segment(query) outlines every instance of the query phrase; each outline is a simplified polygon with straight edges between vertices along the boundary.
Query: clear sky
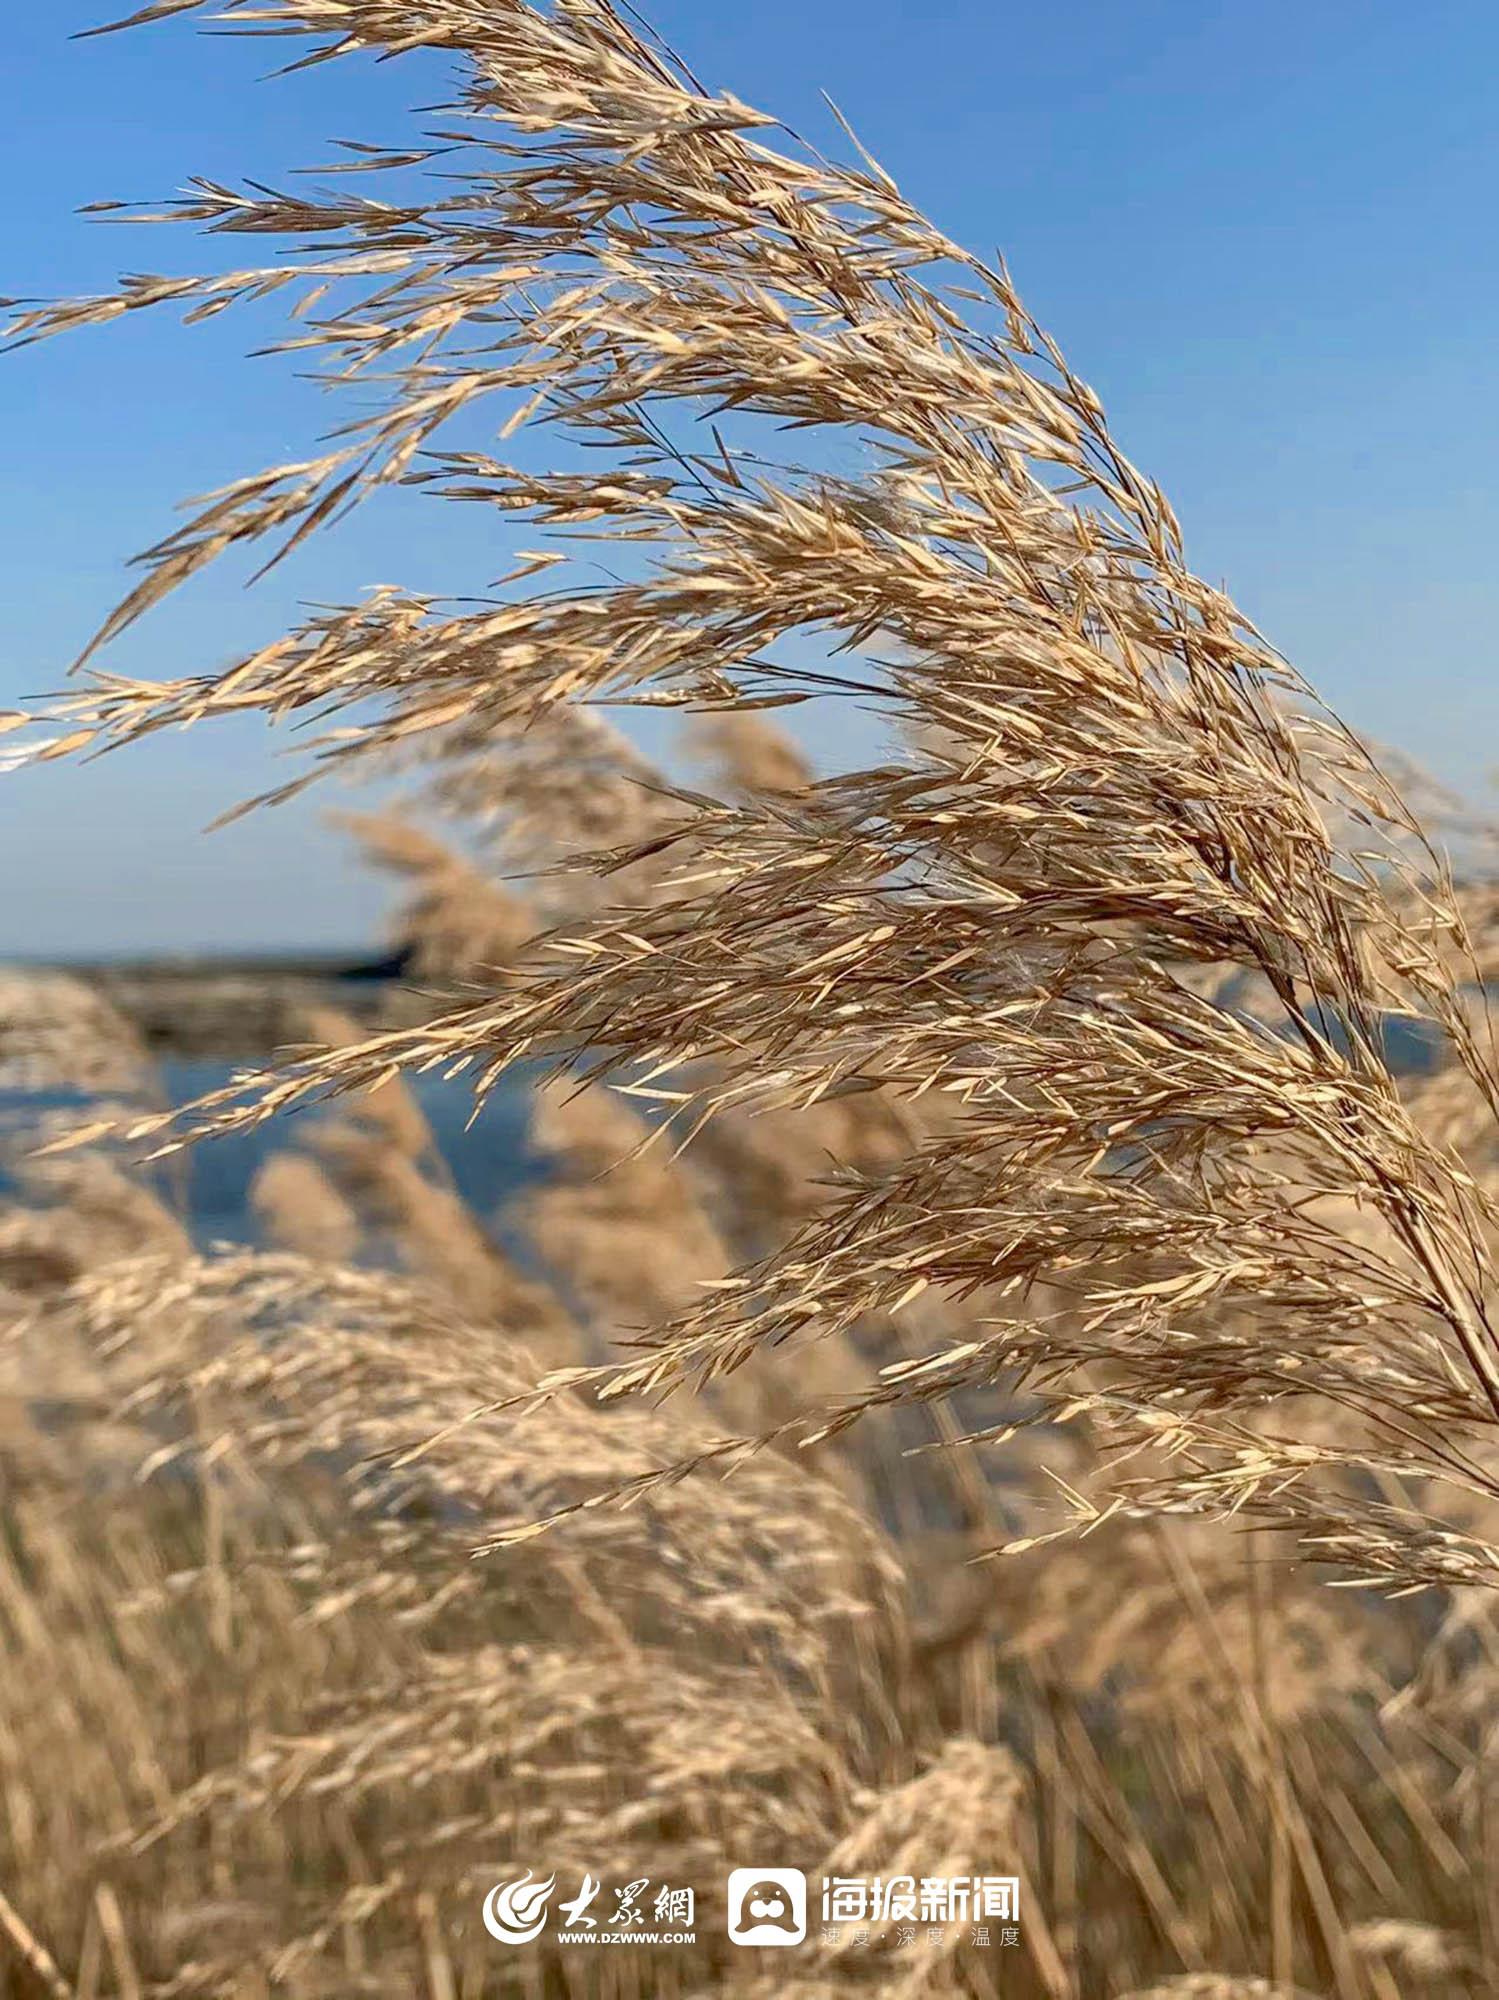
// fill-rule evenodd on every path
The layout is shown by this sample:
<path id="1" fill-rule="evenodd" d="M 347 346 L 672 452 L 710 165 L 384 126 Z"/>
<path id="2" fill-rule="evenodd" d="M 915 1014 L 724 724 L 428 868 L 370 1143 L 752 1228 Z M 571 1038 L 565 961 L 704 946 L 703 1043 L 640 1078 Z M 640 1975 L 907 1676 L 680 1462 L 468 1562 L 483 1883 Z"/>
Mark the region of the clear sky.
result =
<path id="1" fill-rule="evenodd" d="M 950 233 L 980 249 L 1002 248 L 1028 301 L 1104 399 L 1127 450 L 1171 493 L 1196 565 L 1232 592 L 1350 720 L 1470 788 L 1499 760 L 1499 567 L 1491 553 L 1499 523 L 1499 12 L 1484 0 L 1413 8 L 1387 0 L 1078 0 L 1059 10 L 975 0 L 657 0 L 651 15 L 702 75 L 820 135 L 830 130 L 817 93 L 826 87 L 883 163 Z M 180 231 L 130 232 L 74 217 L 87 199 L 159 197 L 192 175 L 265 180 L 326 159 L 331 137 L 399 138 L 403 106 L 441 94 L 430 68 L 344 65 L 268 83 L 275 46 L 203 36 L 188 22 L 70 44 L 110 0 L 54 0 L 13 10 L 0 98 L 0 290 L 24 296 L 100 288 L 122 269 L 190 269 L 194 247 Z M 67 662 L 121 590 L 124 558 L 158 534 L 177 499 L 304 448 L 326 407 L 279 362 L 240 358 L 266 329 L 232 315 L 196 331 L 144 314 L 132 323 L 0 359 L 0 421 L 7 446 L 0 488 L 0 704 L 58 687 Z M 361 942 L 374 936 L 385 892 L 355 870 L 313 800 L 200 840 L 199 829 L 225 804 L 285 775 L 276 740 L 254 725 L 199 730 L 76 770 L 58 765 L 0 781 L 7 858 L 0 955 Z M 193 672 L 275 634 L 304 598 L 343 599 L 376 580 L 461 592 L 495 573 L 474 510 L 416 507 L 354 523 L 246 595 L 239 574 L 210 575 L 132 634 L 112 657 L 133 673 Z"/>

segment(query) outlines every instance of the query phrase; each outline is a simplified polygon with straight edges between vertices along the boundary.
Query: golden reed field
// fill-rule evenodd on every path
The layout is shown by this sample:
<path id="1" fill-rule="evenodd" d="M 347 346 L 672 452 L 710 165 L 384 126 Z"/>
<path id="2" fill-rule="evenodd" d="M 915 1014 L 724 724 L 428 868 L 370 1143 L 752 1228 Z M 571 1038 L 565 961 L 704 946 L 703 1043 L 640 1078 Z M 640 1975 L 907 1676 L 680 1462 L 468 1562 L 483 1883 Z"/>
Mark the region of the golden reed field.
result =
<path id="1" fill-rule="evenodd" d="M 164 1105 L 144 1045 L 94 990 L 60 974 L 7 974 L 0 992 L 0 1073 L 14 1100 L 0 1235 L 0 1964 L 14 1996 L 750 1997 L 1450 2000 L 1499 1992 L 1498 1068 L 1484 993 L 1499 929 L 1488 838 L 1342 725 L 1226 598 L 1187 568 L 1174 513 L 1012 286 L 914 210 L 851 134 L 836 165 L 731 95 L 713 95 L 622 6 L 563 0 L 228 0 L 219 11 L 309 62 L 436 49 L 461 79 L 456 101 L 290 193 L 200 183 L 156 218 L 245 242 L 246 268 L 14 312 L 11 336 L 34 341 L 155 307 L 192 319 L 272 296 L 288 307 L 287 364 L 321 371 L 343 410 L 331 438 L 201 501 L 150 551 L 100 646 L 225 551 L 277 556 L 385 488 L 502 511 L 530 538 L 502 588 L 441 602 L 385 587 L 203 677 L 145 684 L 90 651 L 64 696 L 13 722 L 18 761 L 71 757 L 246 711 L 313 726 L 299 778 L 381 777 L 404 801 L 349 831 L 402 884 L 406 987 L 377 1026 L 310 1009 L 299 1046 L 179 1112 Z M 464 1200 L 411 1083 L 436 1071 L 526 1105 L 537 1174 L 503 1229 Z M 183 1146 L 264 1127 L 256 1247 L 195 1248 L 179 1194 Z M 625 1885 L 694 1890 L 693 1940 L 605 1950 L 557 1938 L 557 1905 L 591 1880 L 595 1943 Z M 822 1882 L 1011 1880 L 1013 1923 L 923 1897 L 919 1922 L 819 1922 Z M 732 1943 L 723 1898 L 736 1868 L 806 1872 L 812 1919 L 794 1950 Z M 843 702 L 884 717 L 881 762 L 820 773 L 800 745 L 837 739 Z M 656 769 L 611 704 L 684 710 L 681 758 Z M 521 1938 L 534 1899 L 494 1890 L 556 1878 L 551 1928 Z"/>

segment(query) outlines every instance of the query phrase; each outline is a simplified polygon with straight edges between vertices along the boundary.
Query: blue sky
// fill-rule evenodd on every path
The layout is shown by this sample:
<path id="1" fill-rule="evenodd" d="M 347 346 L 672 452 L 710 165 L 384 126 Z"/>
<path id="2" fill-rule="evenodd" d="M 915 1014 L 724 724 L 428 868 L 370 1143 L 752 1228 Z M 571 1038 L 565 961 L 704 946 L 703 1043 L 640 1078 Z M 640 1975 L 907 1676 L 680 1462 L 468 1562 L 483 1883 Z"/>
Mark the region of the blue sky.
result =
<path id="1" fill-rule="evenodd" d="M 825 136 L 824 87 L 903 186 L 960 240 L 1004 251 L 1027 300 L 1103 397 L 1126 448 L 1171 492 L 1198 569 L 1222 582 L 1351 720 L 1471 789 L 1498 760 L 1499 278 L 1494 219 L 1499 181 L 1499 12 L 1484 4 L 1207 4 L 1202 0 L 1083 0 L 1055 11 L 974 0 L 762 0 L 754 7 L 659 0 L 652 17 L 704 76 Z M 159 197 L 195 173 L 230 181 L 326 160 L 331 137 L 399 138 L 405 105 L 437 94 L 430 68 L 349 64 L 270 83 L 271 46 L 199 35 L 188 23 L 70 44 L 109 0 L 58 0 L 9 21 L 0 138 L 0 290 L 32 296 L 103 287 L 122 269 L 189 269 L 195 248 L 181 233 L 92 226 L 71 212 L 87 199 Z M 178 499 L 303 448 L 327 408 L 279 362 L 241 358 L 266 328 L 229 316 L 197 331 L 147 317 L 0 360 L 0 419 L 8 447 L 0 490 L 0 704 L 50 688 L 121 588 L 125 557 L 158 534 Z M 0 955 L 363 942 L 376 934 L 385 891 L 354 868 L 314 798 L 203 839 L 199 829 L 224 805 L 286 774 L 278 740 L 252 724 L 171 738 L 81 769 L 55 766 L 0 782 L 9 860 Z M 354 522 L 247 595 L 240 573 L 206 577 L 130 636 L 112 658 L 125 671 L 172 674 L 212 665 L 277 632 L 303 599 L 341 599 L 378 580 L 456 591 L 484 584 L 500 566 L 471 510 L 415 507 Z"/>

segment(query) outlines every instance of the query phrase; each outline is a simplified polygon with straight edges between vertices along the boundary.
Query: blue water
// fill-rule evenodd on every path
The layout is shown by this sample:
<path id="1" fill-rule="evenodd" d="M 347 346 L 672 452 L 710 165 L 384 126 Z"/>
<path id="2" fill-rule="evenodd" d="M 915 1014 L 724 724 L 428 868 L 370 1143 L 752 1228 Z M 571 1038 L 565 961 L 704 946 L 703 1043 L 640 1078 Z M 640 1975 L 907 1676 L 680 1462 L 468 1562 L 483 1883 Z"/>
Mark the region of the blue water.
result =
<path id="1" fill-rule="evenodd" d="M 472 1092 L 466 1083 L 429 1075 L 408 1080 L 457 1192 L 477 1218 L 491 1223 L 520 1190 L 545 1176 L 546 1164 L 529 1146 L 529 1086 L 519 1082 L 502 1082 L 475 1118 Z M 308 1107 L 279 1114 L 256 1128 L 199 1142 L 162 1164 L 200 1243 L 222 1240 L 254 1244 L 260 1239 L 257 1223 L 249 1204 L 249 1191 L 257 1171 L 269 1154 L 295 1144 L 319 1109 Z M 169 1103 L 180 1106 L 229 1081 L 235 1066 L 216 1058 L 168 1058 L 159 1064 L 163 1094 Z"/>
<path id="2" fill-rule="evenodd" d="M 529 1144 L 531 1086 L 525 1079 L 504 1080 L 475 1117 L 472 1093 L 465 1083 L 432 1076 L 407 1080 L 432 1131 L 436 1149 L 455 1188 L 476 1217 L 506 1237 L 503 1214 L 518 1192 L 546 1177 L 547 1163 Z M 173 1210 L 185 1218 L 200 1248 L 219 1241 L 258 1246 L 263 1238 L 249 1198 L 256 1173 L 270 1154 L 298 1144 L 322 1112 L 314 1106 L 281 1112 L 255 1128 L 202 1141 L 145 1168 Z M 164 1058 L 157 1063 L 160 1104 L 180 1107 L 227 1083 L 242 1065 L 219 1058 Z M 28 1093 L 0 1090 L 0 1124 L 22 1147 L 43 1112 L 72 1108 L 87 1118 L 90 1100 L 65 1092 Z M 0 1158 L 0 1194 L 14 1181 Z"/>

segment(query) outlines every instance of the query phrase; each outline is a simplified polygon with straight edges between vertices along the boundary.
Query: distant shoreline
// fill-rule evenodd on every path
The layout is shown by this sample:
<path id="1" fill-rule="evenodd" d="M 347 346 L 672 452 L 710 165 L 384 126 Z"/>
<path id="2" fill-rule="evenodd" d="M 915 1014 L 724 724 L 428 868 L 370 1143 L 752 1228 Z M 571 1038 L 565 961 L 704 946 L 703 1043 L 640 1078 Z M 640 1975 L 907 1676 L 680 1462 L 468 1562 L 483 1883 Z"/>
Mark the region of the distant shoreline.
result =
<path id="1" fill-rule="evenodd" d="M 307 1016 L 311 1008 L 333 1006 L 370 1028 L 389 1024 L 398 1010 L 409 959 L 405 952 L 349 952 L 295 952 L 181 954 L 95 960 L 7 960 L 18 972 L 60 972 L 98 990 L 136 1029 L 149 1049 L 178 1055 L 243 1057 L 259 1055 L 308 1039 Z"/>
<path id="2" fill-rule="evenodd" d="M 22 971 L 51 971 L 91 980 L 107 975 L 154 976 L 266 976 L 359 977 L 367 967 L 397 963 L 404 955 L 375 943 L 354 942 L 327 947 L 282 946 L 58 953 L 17 951 L 0 953 L 0 965 Z"/>

